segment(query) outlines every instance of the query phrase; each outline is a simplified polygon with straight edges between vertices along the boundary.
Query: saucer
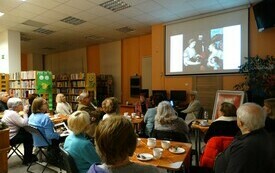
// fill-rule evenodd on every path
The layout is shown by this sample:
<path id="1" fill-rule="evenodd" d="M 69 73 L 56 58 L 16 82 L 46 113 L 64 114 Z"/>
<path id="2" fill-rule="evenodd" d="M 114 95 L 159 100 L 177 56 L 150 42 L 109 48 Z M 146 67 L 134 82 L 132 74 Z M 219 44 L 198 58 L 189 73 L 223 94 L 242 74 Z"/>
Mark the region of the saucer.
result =
<path id="1" fill-rule="evenodd" d="M 148 161 L 152 159 L 153 159 L 153 155 L 148 153 L 141 153 L 137 155 L 137 159 L 141 161 Z"/>
<path id="2" fill-rule="evenodd" d="M 171 153 L 180 154 L 185 152 L 185 149 L 180 147 L 173 147 L 169 148 L 169 150 Z"/>

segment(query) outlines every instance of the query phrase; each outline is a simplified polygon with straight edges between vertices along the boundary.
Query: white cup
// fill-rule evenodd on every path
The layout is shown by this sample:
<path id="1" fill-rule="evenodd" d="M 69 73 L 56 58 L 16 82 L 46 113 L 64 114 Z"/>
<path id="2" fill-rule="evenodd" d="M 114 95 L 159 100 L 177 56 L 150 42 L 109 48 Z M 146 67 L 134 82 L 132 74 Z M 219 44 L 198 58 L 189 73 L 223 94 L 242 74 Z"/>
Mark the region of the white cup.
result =
<path id="1" fill-rule="evenodd" d="M 139 138 L 137 138 L 137 146 L 140 146 L 141 142 L 141 139 Z"/>
<path id="2" fill-rule="evenodd" d="M 134 118 L 135 118 L 135 117 L 137 114 L 133 112 L 132 114 L 131 112 L 131 117 Z"/>
<path id="3" fill-rule="evenodd" d="M 124 116 L 128 116 L 128 112 L 124 112 Z"/>
<path id="4" fill-rule="evenodd" d="M 208 124 L 207 120 L 203 120 L 199 123 L 203 126 L 209 125 Z"/>
<path id="5" fill-rule="evenodd" d="M 164 149 L 168 149 L 170 146 L 170 141 L 164 140 L 162 140 L 161 143 L 162 148 Z"/>
<path id="6" fill-rule="evenodd" d="M 163 150 L 162 148 L 154 148 L 153 151 L 153 155 L 155 159 L 157 159 L 161 158 Z"/>
<path id="7" fill-rule="evenodd" d="M 59 116 L 59 112 L 58 114 L 54 114 L 54 118 L 58 118 Z"/>

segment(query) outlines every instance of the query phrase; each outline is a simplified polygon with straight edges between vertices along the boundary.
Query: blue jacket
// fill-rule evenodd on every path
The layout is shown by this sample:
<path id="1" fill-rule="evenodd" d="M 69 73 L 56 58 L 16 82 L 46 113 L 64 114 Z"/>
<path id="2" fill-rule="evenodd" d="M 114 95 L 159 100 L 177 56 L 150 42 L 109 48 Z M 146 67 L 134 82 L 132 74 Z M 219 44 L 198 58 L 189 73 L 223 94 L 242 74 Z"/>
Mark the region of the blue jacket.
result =
<path id="1" fill-rule="evenodd" d="M 53 127 L 54 129 L 54 125 L 53 123 L 50 119 L 48 115 L 41 113 L 37 113 L 35 114 L 31 114 L 31 116 L 29 118 L 28 124 L 36 127 L 41 131 L 51 145 L 52 143 L 51 139 L 59 139 L 59 134 L 55 132 L 54 133 Z M 44 140 L 37 136 L 33 134 L 34 146 L 38 147 L 41 146 L 47 146 L 47 144 Z"/>
<path id="2" fill-rule="evenodd" d="M 71 155 L 74 160 L 79 173 L 86 173 L 92 164 L 97 163 L 95 162 L 100 162 L 100 159 L 95 150 L 94 146 L 89 139 L 88 139 L 82 134 L 76 135 L 72 133 L 68 136 L 67 137 L 64 144 L 64 149 Z"/>

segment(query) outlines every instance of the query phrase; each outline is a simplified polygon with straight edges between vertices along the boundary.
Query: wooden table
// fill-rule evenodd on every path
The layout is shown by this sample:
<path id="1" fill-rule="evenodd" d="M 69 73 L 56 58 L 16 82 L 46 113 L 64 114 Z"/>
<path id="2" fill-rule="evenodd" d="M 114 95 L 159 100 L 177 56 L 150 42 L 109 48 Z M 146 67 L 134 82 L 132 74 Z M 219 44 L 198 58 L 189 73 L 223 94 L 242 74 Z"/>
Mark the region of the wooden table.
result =
<path id="1" fill-rule="evenodd" d="M 147 139 L 145 138 L 141 138 L 141 143 L 138 147 L 137 145 L 134 155 L 130 158 L 131 161 L 136 163 L 143 164 L 151 165 L 173 171 L 180 170 L 184 164 L 184 166 L 185 170 L 189 171 L 190 161 L 190 159 L 192 144 L 188 143 L 186 143 L 171 141 L 171 146 L 177 146 L 185 149 L 185 152 L 181 154 L 174 154 L 167 150 L 164 150 L 161 158 L 159 159 L 154 159 L 147 161 L 141 161 L 137 159 L 137 154 L 144 153 L 148 153 L 153 155 L 152 149 L 147 148 Z M 160 147 L 161 149 L 161 140 L 157 140 L 156 147 Z"/>
<path id="2" fill-rule="evenodd" d="M 191 128 L 194 130 L 195 134 L 195 148 L 198 153 L 198 157 L 200 156 L 201 152 L 201 141 L 202 133 L 205 134 L 209 128 L 210 124 L 211 126 L 212 120 L 208 120 L 208 124 L 209 125 L 205 126 L 200 125 L 200 122 L 204 120 L 202 119 L 198 119 L 196 120 L 192 123 Z"/>
<path id="3" fill-rule="evenodd" d="M 120 105 L 120 114 L 122 114 L 123 116 L 124 112 L 128 112 L 131 116 L 131 113 L 135 112 L 135 106 L 133 105 Z"/>
<path id="4" fill-rule="evenodd" d="M 59 124 L 57 123 L 66 122 L 67 121 L 69 116 L 65 115 L 60 115 L 62 114 L 58 115 L 58 117 L 54 117 L 54 115 L 50 115 L 50 118 L 54 124 Z"/>
<path id="5" fill-rule="evenodd" d="M 139 132 L 141 130 L 142 126 L 142 125 L 144 122 L 144 118 L 142 117 L 138 118 L 131 118 L 131 121 L 134 126 L 136 132 Z"/>

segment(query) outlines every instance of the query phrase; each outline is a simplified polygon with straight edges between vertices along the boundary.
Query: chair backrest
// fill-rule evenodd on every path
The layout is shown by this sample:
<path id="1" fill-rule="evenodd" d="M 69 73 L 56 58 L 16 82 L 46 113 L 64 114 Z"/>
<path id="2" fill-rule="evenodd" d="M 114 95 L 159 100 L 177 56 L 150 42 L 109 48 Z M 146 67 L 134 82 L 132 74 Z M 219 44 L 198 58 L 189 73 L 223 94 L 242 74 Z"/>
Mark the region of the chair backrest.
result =
<path id="1" fill-rule="evenodd" d="M 50 144 L 46 138 L 43 134 L 38 128 L 34 126 L 28 125 L 29 126 L 24 126 L 24 128 L 25 130 L 33 135 L 37 136 L 43 140 L 47 143 L 47 146 L 50 146 Z"/>
<path id="2" fill-rule="evenodd" d="M 68 173 L 78 173 L 78 169 L 77 168 L 74 160 L 68 152 L 64 149 L 63 144 L 64 143 L 60 143 L 59 145 L 59 149 L 60 148 L 63 159 L 64 167 L 67 172 Z"/>
<path id="3" fill-rule="evenodd" d="M 215 136 L 217 137 L 212 137 L 207 143 L 205 147 L 204 151 L 201 156 L 200 161 L 200 167 L 204 167 L 213 168 L 214 164 L 216 158 L 219 153 L 224 151 L 231 143 L 233 141 L 234 137 L 220 136 Z"/>
<path id="4" fill-rule="evenodd" d="M 182 133 L 177 132 L 169 130 L 169 131 L 158 130 L 154 129 L 153 132 L 152 136 L 158 139 L 165 140 L 175 141 L 182 142 L 190 142 L 190 141 L 187 135 L 186 135 Z"/>

